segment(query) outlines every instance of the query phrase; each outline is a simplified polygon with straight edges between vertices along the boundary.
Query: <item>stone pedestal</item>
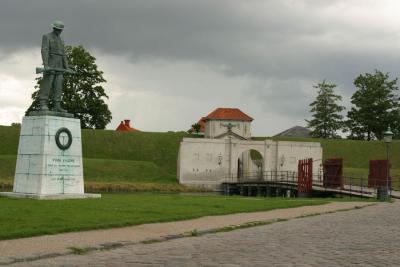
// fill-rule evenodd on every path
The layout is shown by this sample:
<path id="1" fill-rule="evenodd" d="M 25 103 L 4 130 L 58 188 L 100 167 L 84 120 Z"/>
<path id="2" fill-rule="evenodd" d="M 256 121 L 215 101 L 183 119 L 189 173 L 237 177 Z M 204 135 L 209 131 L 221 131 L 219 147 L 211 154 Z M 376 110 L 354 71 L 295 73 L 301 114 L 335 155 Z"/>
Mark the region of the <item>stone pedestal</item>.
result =
<path id="1" fill-rule="evenodd" d="M 81 135 L 80 120 L 72 118 L 46 115 L 39 116 L 27 116 L 23 118 L 20 135 L 17 161 L 13 192 L 5 192 L 0 194 L 11 197 L 43 199 L 97 198 L 102 196 L 99 194 L 84 194 Z"/>

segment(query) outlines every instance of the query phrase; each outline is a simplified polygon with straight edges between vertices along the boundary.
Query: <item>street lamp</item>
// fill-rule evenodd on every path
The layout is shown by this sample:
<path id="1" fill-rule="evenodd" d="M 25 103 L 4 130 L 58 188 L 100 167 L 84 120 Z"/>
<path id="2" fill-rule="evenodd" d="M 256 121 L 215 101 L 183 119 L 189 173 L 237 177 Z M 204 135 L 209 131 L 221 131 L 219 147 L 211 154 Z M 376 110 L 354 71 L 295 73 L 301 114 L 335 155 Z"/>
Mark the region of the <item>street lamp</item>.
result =
<path id="1" fill-rule="evenodd" d="M 390 169 L 389 152 L 389 146 L 392 141 L 393 133 L 390 128 L 390 126 L 389 126 L 386 132 L 383 133 L 384 141 L 386 144 L 387 160 L 386 185 L 387 193 L 389 196 L 389 173 Z"/>

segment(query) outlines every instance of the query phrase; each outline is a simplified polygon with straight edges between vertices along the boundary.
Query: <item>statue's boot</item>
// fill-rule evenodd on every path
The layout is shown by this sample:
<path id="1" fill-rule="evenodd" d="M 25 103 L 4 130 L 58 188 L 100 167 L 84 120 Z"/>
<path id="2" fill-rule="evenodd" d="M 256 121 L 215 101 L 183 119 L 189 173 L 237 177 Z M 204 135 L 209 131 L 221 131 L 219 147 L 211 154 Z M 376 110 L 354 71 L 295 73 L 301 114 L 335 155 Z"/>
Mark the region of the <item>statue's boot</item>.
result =
<path id="1" fill-rule="evenodd" d="M 64 112 L 62 113 L 68 112 L 62 108 L 61 105 L 60 101 L 56 101 L 55 104 L 55 111 L 60 112 Z"/>
<path id="2" fill-rule="evenodd" d="M 49 110 L 47 101 L 45 100 L 40 100 L 40 111 L 47 111 Z"/>

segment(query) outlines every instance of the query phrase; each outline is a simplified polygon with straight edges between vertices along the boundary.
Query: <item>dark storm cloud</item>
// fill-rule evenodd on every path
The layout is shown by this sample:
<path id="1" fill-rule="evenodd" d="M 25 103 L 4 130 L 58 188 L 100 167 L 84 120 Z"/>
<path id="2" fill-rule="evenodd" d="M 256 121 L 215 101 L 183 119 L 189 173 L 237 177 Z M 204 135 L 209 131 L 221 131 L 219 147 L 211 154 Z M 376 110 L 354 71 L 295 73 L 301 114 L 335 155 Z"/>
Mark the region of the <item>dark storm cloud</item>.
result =
<path id="1" fill-rule="evenodd" d="M 25 47 L 39 46 L 41 34 L 47 31 L 52 20 L 59 19 L 66 23 L 64 37 L 68 44 L 81 44 L 90 49 L 95 49 L 105 54 L 122 56 L 134 63 L 154 60 L 195 62 L 216 70 L 226 76 L 252 77 L 257 81 L 245 92 L 269 110 L 297 118 L 304 117 L 308 111 L 304 108 L 312 97 L 305 90 L 323 79 L 337 83 L 342 94 L 348 98 L 354 90 L 352 82 L 358 74 L 376 69 L 389 72 L 394 76 L 399 76 L 400 64 L 400 46 L 399 21 L 393 19 L 397 14 L 380 13 L 378 9 L 396 1 L 361 1 L 279 0 L 271 1 L 161 0 L 157 1 L 87 0 L 66 0 L 62 1 L 46 0 L 27 1 L 17 0 L 1 0 L 0 5 L 0 51 L 17 51 Z M 174 87 L 161 89 L 170 91 L 170 95 L 174 94 Z M 220 89 L 229 91 L 229 87 Z"/>
<path id="2" fill-rule="evenodd" d="M 183 0 L 137 1 L 73 0 L 65 1 L 43 0 L 33 1 L 7 0 L 0 2 L 0 31 L 2 38 L 1 47 L 11 49 L 39 45 L 41 33 L 49 28 L 48 24 L 57 17 L 65 22 L 67 28 L 64 35 L 68 43 L 79 44 L 113 54 L 125 54 L 132 60 L 146 60 L 153 58 L 163 58 L 169 60 L 184 60 L 201 62 L 212 65 L 225 65 L 227 75 L 239 75 L 248 74 L 260 77 L 301 78 L 315 79 L 330 78 L 341 81 L 353 70 L 359 70 L 366 66 L 368 70 L 380 65 L 390 71 L 398 67 L 399 55 L 386 50 L 379 52 L 379 47 L 367 44 L 372 40 L 386 36 L 384 31 L 370 30 L 362 30 L 351 24 L 346 25 L 346 20 L 337 19 L 326 13 L 327 8 L 344 3 L 344 1 L 307 1 L 191 1 Z M 352 46 L 347 45 L 355 39 Z M 370 50 L 375 50 L 372 55 Z"/>

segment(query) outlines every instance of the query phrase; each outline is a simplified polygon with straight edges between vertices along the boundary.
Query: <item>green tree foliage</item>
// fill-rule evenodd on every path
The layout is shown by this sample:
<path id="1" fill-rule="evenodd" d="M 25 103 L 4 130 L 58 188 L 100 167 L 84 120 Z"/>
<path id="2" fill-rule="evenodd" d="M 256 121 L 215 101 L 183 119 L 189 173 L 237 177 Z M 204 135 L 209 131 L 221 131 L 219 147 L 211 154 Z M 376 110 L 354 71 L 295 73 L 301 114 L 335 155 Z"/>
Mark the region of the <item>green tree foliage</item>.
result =
<path id="1" fill-rule="evenodd" d="M 98 69 L 95 63 L 96 58 L 88 53 L 83 46 L 71 47 L 73 46 L 66 46 L 66 53 L 70 68 L 76 72 L 76 75 L 64 75 L 62 102 L 63 107 L 70 113 L 72 113 L 81 120 L 81 124 L 82 128 L 87 128 L 104 129 L 107 124 L 111 121 L 112 117 L 104 98 L 109 98 L 101 84 L 107 82 L 103 77 L 103 72 Z M 38 110 L 39 104 L 38 93 L 42 77 L 38 77 L 35 88 L 36 90 L 32 95 L 33 102 L 27 111 Z M 50 99 L 49 106 L 51 107 L 54 105 Z"/>
<path id="2" fill-rule="evenodd" d="M 397 115 L 396 113 L 394 114 L 395 118 L 395 121 L 388 126 L 391 126 L 391 129 L 394 134 L 393 138 L 396 139 L 400 139 L 400 107 L 397 111 Z"/>
<path id="3" fill-rule="evenodd" d="M 199 123 L 195 123 L 191 125 L 191 126 L 195 132 L 195 133 L 199 133 L 201 128 L 201 125 Z"/>
<path id="4" fill-rule="evenodd" d="M 307 120 L 308 126 L 311 130 L 311 134 L 313 137 L 324 138 L 333 138 L 338 137 L 336 132 L 343 127 L 343 116 L 340 114 L 345 108 L 336 102 L 341 101 L 341 96 L 334 94 L 334 88 L 337 86 L 334 84 L 330 84 L 325 81 L 313 87 L 318 90 L 318 94 L 315 100 L 310 104 L 312 116 L 312 120 Z"/>
<path id="5" fill-rule="evenodd" d="M 351 99 L 352 107 L 347 116 L 348 120 L 346 123 L 348 132 L 350 132 L 349 138 L 354 139 L 361 139 L 372 140 L 376 138 L 378 139 L 382 139 L 382 133 L 391 125 L 395 133 L 399 138 L 399 129 L 400 99 L 396 92 L 398 89 L 397 85 L 396 87 L 397 79 L 391 80 L 389 78 L 389 74 L 375 70 L 375 74 L 361 74 L 355 79 L 354 84 L 358 90 L 353 95 Z"/>

